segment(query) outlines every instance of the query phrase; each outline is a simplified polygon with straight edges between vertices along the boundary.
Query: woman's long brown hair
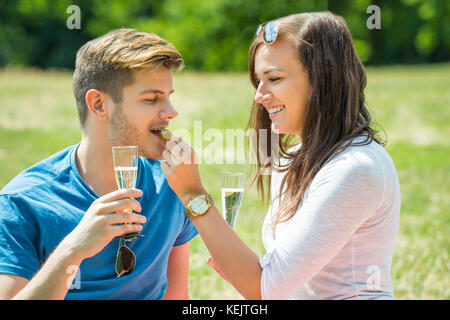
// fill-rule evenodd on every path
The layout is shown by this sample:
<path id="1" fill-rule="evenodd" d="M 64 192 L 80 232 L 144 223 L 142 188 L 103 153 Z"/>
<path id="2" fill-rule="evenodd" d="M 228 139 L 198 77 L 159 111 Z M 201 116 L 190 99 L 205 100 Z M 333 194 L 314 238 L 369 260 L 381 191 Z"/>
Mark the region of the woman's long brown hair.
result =
<path id="1" fill-rule="evenodd" d="M 288 165 L 277 168 L 281 172 L 286 172 L 281 184 L 279 195 L 284 197 L 281 205 L 272 222 L 273 226 L 281 222 L 289 220 L 296 212 L 305 195 L 306 190 L 317 173 L 326 162 L 338 155 L 351 145 L 352 140 L 359 136 L 367 137 L 357 145 L 365 145 L 373 141 L 385 145 L 382 141 L 376 137 L 377 132 L 371 128 L 371 118 L 365 103 L 364 91 L 366 84 L 366 74 L 363 66 L 355 51 L 351 35 L 344 19 L 329 12 L 294 14 L 278 19 L 281 26 L 278 40 L 293 34 L 299 39 L 296 43 L 299 60 L 306 70 L 312 90 L 306 110 L 306 116 L 301 135 L 301 146 L 293 153 L 287 151 L 296 140 L 296 136 L 280 134 L 278 155 L 267 155 L 273 158 L 280 157 L 288 159 Z M 272 149 L 269 134 L 266 143 L 267 149 L 257 145 L 257 170 L 252 183 L 256 182 L 263 204 L 265 197 L 265 183 L 267 188 L 267 200 L 270 200 L 270 177 L 262 174 L 264 168 L 270 165 L 262 162 L 259 154 Z M 271 121 L 265 108 L 260 104 L 253 102 L 250 118 L 247 127 L 255 130 L 259 141 L 260 129 L 271 130 Z M 261 31 L 251 45 L 249 53 L 249 71 L 250 79 L 254 87 L 258 87 L 255 75 L 255 55 L 258 48 L 263 42 Z M 285 183 L 287 188 L 282 194 Z"/>

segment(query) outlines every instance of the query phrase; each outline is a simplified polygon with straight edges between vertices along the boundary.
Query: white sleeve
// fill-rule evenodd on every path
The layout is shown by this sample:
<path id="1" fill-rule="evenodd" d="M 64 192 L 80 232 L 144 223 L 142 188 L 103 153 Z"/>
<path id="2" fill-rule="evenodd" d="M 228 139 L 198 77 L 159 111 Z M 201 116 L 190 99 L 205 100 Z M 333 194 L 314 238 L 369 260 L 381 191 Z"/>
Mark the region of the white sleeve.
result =
<path id="1" fill-rule="evenodd" d="M 274 248 L 260 259 L 260 264 L 263 269 L 261 280 L 261 294 L 263 299 L 288 299 L 333 259 L 351 238 L 361 224 L 375 213 L 383 195 L 384 181 L 384 175 L 382 169 L 371 156 L 364 155 L 356 159 L 344 156 L 336 159 L 324 166 L 317 174 L 310 186 L 302 204 L 291 219 L 281 235 L 278 233 Z"/>

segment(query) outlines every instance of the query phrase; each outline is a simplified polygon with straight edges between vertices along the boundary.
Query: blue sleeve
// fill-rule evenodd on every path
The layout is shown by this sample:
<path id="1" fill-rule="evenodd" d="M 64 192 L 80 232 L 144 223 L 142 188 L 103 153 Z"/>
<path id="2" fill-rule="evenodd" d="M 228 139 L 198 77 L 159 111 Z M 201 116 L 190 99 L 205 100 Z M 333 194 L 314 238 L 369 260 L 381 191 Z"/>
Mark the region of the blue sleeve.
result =
<path id="1" fill-rule="evenodd" d="M 37 249 L 33 240 L 37 238 L 36 226 L 33 219 L 26 217 L 30 214 L 24 208 L 20 209 L 18 205 L 14 202 L 14 198 L 8 195 L 0 195 L 0 273 L 13 274 L 29 279 L 40 269 L 40 261 Z"/>
<path id="2" fill-rule="evenodd" d="M 185 216 L 184 217 L 184 221 L 183 226 L 174 244 L 174 246 L 179 246 L 184 244 L 188 242 L 198 234 L 198 232 L 195 227 L 193 223 Z"/>

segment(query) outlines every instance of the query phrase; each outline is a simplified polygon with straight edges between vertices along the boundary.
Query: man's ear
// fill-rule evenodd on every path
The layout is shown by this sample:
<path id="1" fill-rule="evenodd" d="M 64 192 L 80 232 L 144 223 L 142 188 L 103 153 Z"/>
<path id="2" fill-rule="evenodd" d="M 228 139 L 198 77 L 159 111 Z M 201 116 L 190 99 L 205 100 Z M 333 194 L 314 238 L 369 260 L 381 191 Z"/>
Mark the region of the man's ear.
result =
<path id="1" fill-rule="evenodd" d="M 93 116 L 100 120 L 107 120 L 108 118 L 108 108 L 106 105 L 106 95 L 102 92 L 98 90 L 94 89 L 89 89 L 91 90 L 88 90 L 85 96 L 85 100 L 88 107 Z"/>

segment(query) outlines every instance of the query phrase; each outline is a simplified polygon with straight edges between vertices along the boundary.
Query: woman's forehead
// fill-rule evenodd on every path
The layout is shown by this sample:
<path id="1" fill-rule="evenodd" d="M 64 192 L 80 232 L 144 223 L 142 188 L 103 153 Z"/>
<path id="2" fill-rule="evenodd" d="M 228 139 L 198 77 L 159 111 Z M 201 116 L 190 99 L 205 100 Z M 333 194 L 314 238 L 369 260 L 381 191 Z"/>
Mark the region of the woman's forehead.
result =
<path id="1" fill-rule="evenodd" d="M 287 71 L 300 64 L 297 54 L 295 46 L 293 41 L 283 40 L 285 39 L 278 39 L 275 43 L 269 44 L 262 43 L 257 49 L 255 53 L 255 74 L 261 75 L 270 71 L 277 70 Z"/>

